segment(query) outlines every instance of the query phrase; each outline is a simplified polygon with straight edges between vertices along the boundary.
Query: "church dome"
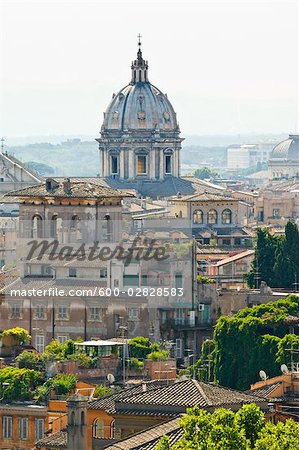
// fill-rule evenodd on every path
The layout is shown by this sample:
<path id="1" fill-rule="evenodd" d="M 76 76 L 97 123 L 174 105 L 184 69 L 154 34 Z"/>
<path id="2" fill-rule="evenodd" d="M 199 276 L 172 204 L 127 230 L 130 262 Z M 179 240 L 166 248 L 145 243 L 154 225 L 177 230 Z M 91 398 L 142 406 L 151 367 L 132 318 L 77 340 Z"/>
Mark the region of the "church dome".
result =
<path id="1" fill-rule="evenodd" d="M 139 42 L 139 49 L 137 54 L 137 58 L 132 64 L 132 77 L 131 82 L 117 93 L 112 99 L 104 115 L 104 120 L 101 132 L 110 130 L 123 132 L 128 131 L 150 130 L 171 131 L 179 132 L 179 130 L 175 112 L 171 104 L 166 95 L 148 81 L 148 63 L 143 58 Z"/>
<path id="2" fill-rule="evenodd" d="M 299 135 L 289 135 L 288 139 L 284 140 L 275 146 L 271 153 L 270 159 L 281 159 L 293 161 L 299 161 Z"/>

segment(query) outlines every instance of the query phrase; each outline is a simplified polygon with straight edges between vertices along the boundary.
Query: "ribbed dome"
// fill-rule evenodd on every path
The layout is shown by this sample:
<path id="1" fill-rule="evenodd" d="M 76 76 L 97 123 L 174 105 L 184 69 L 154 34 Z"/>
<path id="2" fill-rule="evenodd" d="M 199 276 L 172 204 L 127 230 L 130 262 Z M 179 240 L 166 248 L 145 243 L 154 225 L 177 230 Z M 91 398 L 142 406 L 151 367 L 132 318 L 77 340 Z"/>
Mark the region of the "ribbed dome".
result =
<path id="1" fill-rule="evenodd" d="M 141 49 L 141 44 L 139 40 L 139 49 L 137 54 L 137 58 L 132 64 L 131 68 L 132 72 L 132 76 L 130 84 L 126 86 L 116 95 L 114 94 L 112 99 L 104 115 L 104 122 L 102 127 L 102 131 L 111 130 L 125 131 L 140 130 L 156 130 L 179 131 L 175 113 L 173 108 L 166 95 L 148 81 L 148 62 L 143 59 Z"/>
<path id="2" fill-rule="evenodd" d="M 271 153 L 270 159 L 281 159 L 288 160 L 299 161 L 299 135 L 289 135 L 289 138 L 281 142 L 275 146 Z"/>
<path id="3" fill-rule="evenodd" d="M 161 129 L 176 131 L 178 127 L 175 113 L 171 104 L 165 95 L 157 88 L 148 82 L 138 82 L 134 84 L 130 84 L 125 87 L 116 95 L 113 98 L 105 113 L 103 127 L 106 130 L 120 130 L 118 131 L 144 129 L 148 130 Z"/>

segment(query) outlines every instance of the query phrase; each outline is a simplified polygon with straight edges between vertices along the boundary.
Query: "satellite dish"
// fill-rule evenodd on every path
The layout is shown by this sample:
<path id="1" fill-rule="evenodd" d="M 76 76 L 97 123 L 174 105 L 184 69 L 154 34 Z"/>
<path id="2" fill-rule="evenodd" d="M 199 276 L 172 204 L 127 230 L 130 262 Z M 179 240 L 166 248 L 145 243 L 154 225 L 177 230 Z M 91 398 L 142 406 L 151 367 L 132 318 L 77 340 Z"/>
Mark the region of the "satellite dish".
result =
<path id="1" fill-rule="evenodd" d="M 259 373 L 259 375 L 262 381 L 266 381 L 267 380 L 267 376 L 265 372 L 266 371 L 261 370 Z"/>
<path id="2" fill-rule="evenodd" d="M 107 376 L 107 380 L 111 383 L 109 384 L 113 384 L 115 380 L 115 378 L 113 374 L 109 373 Z"/>
<path id="3" fill-rule="evenodd" d="M 281 371 L 283 374 L 287 374 L 289 373 L 288 368 L 286 364 L 282 364 L 281 367 Z"/>

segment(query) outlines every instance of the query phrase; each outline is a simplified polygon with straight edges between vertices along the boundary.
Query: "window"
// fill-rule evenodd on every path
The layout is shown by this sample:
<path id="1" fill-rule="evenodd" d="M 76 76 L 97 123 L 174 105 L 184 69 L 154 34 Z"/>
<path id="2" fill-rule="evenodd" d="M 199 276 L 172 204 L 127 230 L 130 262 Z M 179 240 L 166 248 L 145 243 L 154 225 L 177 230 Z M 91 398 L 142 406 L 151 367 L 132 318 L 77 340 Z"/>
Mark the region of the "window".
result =
<path id="1" fill-rule="evenodd" d="M 176 275 L 175 273 L 175 288 L 178 289 L 183 287 L 183 282 L 182 275 L 181 273 L 177 273 Z"/>
<path id="2" fill-rule="evenodd" d="M 11 305 L 11 314 L 10 318 L 13 319 L 21 319 L 21 305 L 17 303 L 15 303 Z"/>
<path id="3" fill-rule="evenodd" d="M 218 215 L 216 210 L 214 209 L 213 209 L 208 212 L 207 220 L 208 224 L 217 224 L 218 220 Z"/>
<path id="4" fill-rule="evenodd" d="M 12 416 L 3 416 L 3 438 L 6 439 L 12 439 Z"/>
<path id="5" fill-rule="evenodd" d="M 44 276 L 51 277 L 53 276 L 52 272 L 52 268 L 49 266 L 42 266 L 41 271 L 41 275 Z"/>
<path id="6" fill-rule="evenodd" d="M 21 440 L 25 440 L 28 439 L 28 418 L 26 417 L 20 417 L 19 420 L 19 436 Z"/>
<path id="7" fill-rule="evenodd" d="M 97 306 L 90 306 L 89 308 L 90 316 L 90 320 L 93 321 L 101 321 L 102 319 L 102 308 L 100 308 Z"/>
<path id="8" fill-rule="evenodd" d="M 104 269 L 100 269 L 100 279 L 106 279 L 107 277 L 107 268 L 102 268 Z"/>
<path id="9" fill-rule="evenodd" d="M 59 305 L 58 308 L 58 319 L 63 320 L 68 320 L 68 307 L 65 305 Z"/>
<path id="10" fill-rule="evenodd" d="M 175 312 L 175 324 L 178 325 L 183 325 L 184 323 L 184 310 L 182 309 L 176 309 Z"/>
<path id="11" fill-rule="evenodd" d="M 55 238 L 57 237 L 57 218 L 58 218 L 56 214 L 52 216 L 50 223 L 50 237 Z"/>
<path id="12" fill-rule="evenodd" d="M 234 241 L 235 245 L 239 245 L 237 246 L 241 245 L 241 238 L 235 238 Z"/>
<path id="13" fill-rule="evenodd" d="M 45 345 L 45 337 L 42 335 L 36 335 L 35 340 L 35 347 L 38 352 L 41 353 L 44 351 Z"/>
<path id="14" fill-rule="evenodd" d="M 146 174 L 146 167 L 147 157 L 144 155 L 138 155 L 137 158 L 137 174 Z"/>
<path id="15" fill-rule="evenodd" d="M 112 157 L 111 155 L 111 173 L 114 174 L 118 174 L 118 157 L 113 155 Z"/>
<path id="16" fill-rule="evenodd" d="M 76 231 L 78 230 L 78 226 L 80 221 L 79 217 L 77 215 L 73 215 L 71 219 L 71 221 L 70 225 L 71 231 Z"/>
<path id="17" fill-rule="evenodd" d="M 222 212 L 222 224 L 231 224 L 232 222 L 232 211 L 229 209 L 224 209 Z"/>
<path id="18" fill-rule="evenodd" d="M 143 286 L 147 286 L 148 284 L 148 276 L 149 275 L 145 274 L 141 276 L 141 285 Z"/>
<path id="19" fill-rule="evenodd" d="M 77 272 L 76 268 L 69 268 L 69 277 L 77 277 Z"/>
<path id="20" fill-rule="evenodd" d="M 224 237 L 223 241 L 222 239 L 223 245 L 231 245 L 231 239 L 225 239 Z"/>
<path id="21" fill-rule="evenodd" d="M 165 158 L 165 174 L 170 174 L 172 173 L 171 166 L 171 157 L 172 159 L 171 155 L 166 155 Z"/>
<path id="22" fill-rule="evenodd" d="M 273 217 L 277 217 L 276 218 L 280 217 L 280 209 L 273 209 Z"/>
<path id="23" fill-rule="evenodd" d="M 193 213 L 193 223 L 196 224 L 203 224 L 203 211 L 201 210 L 195 210 Z"/>
<path id="24" fill-rule="evenodd" d="M 39 215 L 35 215 L 34 217 L 33 215 L 31 226 L 31 237 L 34 238 L 41 238 L 42 236 L 42 217 Z"/>
<path id="25" fill-rule="evenodd" d="M 93 437 L 96 438 L 104 438 L 104 428 L 103 421 L 99 419 L 96 419 L 93 423 Z"/>
<path id="26" fill-rule="evenodd" d="M 45 306 L 40 304 L 41 305 L 37 305 L 35 306 L 34 317 L 37 319 L 45 319 L 46 314 L 45 313 Z"/>
<path id="27" fill-rule="evenodd" d="M 35 439 L 36 441 L 42 439 L 44 436 L 44 419 L 40 418 L 36 418 L 35 421 Z"/>
<path id="28" fill-rule="evenodd" d="M 134 321 L 139 320 L 139 309 L 135 308 L 128 308 L 128 316 L 129 320 L 133 320 Z"/>
<path id="29" fill-rule="evenodd" d="M 58 342 L 62 345 L 63 344 L 68 340 L 68 336 L 64 335 L 58 335 L 57 338 Z"/>
<path id="30" fill-rule="evenodd" d="M 139 286 L 139 275 L 125 275 L 124 273 L 123 278 L 123 285 L 126 286 Z"/>

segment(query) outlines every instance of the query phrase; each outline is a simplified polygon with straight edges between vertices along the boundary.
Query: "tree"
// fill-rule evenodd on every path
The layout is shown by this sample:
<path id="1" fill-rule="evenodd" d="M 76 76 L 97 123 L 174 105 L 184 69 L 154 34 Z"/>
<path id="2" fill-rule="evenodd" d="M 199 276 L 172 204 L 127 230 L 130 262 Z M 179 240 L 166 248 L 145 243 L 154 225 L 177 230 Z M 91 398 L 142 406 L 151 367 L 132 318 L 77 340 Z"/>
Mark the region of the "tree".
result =
<path id="1" fill-rule="evenodd" d="M 2 336 L 3 338 L 8 337 L 12 337 L 17 341 L 19 345 L 23 345 L 28 343 L 31 338 L 28 331 L 20 327 L 16 327 L 11 329 L 5 330 L 2 332 Z"/>
<path id="2" fill-rule="evenodd" d="M 214 349 L 211 353 L 211 364 L 214 369 L 214 381 L 226 386 L 237 389 L 246 389 L 258 379 L 260 369 L 266 370 L 269 377 L 279 375 L 281 363 L 289 362 L 282 350 L 292 344 L 284 338 L 288 333 L 288 326 L 286 322 L 287 315 L 295 315 L 299 313 L 299 296 L 291 295 L 285 299 L 245 309 L 240 311 L 232 317 L 222 316 L 217 322 L 214 333 Z"/>
<path id="3" fill-rule="evenodd" d="M 298 450 L 299 436 L 299 425 L 291 420 L 288 420 L 284 423 L 280 422 L 276 425 L 269 423 L 265 426 L 261 432 L 258 440 L 256 441 L 255 450 Z"/>
<path id="4" fill-rule="evenodd" d="M 265 425 L 265 420 L 264 415 L 260 409 L 254 404 L 248 404 L 250 405 L 245 405 L 236 413 L 235 418 L 236 423 L 239 429 L 243 429 L 245 433 L 245 437 L 250 441 L 251 448 L 254 448 L 255 443 L 261 431 Z"/>
<path id="5" fill-rule="evenodd" d="M 43 376 L 40 372 L 30 369 L 23 368 L 21 369 L 9 366 L 7 366 L 0 370 L 0 393 L 1 399 L 7 402 L 20 401 L 25 401 L 33 399 L 34 392 L 37 386 L 41 385 L 44 380 Z"/>
<path id="6" fill-rule="evenodd" d="M 111 395 L 112 393 L 112 389 L 106 386 L 102 385 L 97 385 L 94 392 L 93 397 L 96 398 L 101 398 L 105 396 Z"/>
<path id="7" fill-rule="evenodd" d="M 76 383 L 76 376 L 72 374 L 58 373 L 55 377 L 50 380 L 51 389 L 55 390 L 56 394 L 59 395 L 66 395 L 70 393 L 75 387 Z"/>
<path id="8" fill-rule="evenodd" d="M 129 346 L 130 356 L 139 359 L 145 359 L 150 352 L 151 354 L 151 343 L 149 339 L 142 336 L 137 336 L 129 340 Z"/>
<path id="9" fill-rule="evenodd" d="M 170 441 L 168 436 L 166 435 L 161 438 L 161 439 L 155 447 L 155 450 L 170 450 Z"/>
<path id="10" fill-rule="evenodd" d="M 194 177 L 201 179 L 207 179 L 219 177 L 218 173 L 215 171 L 207 167 L 204 167 L 200 169 L 196 169 L 194 172 Z"/>
<path id="11" fill-rule="evenodd" d="M 41 364 L 41 360 L 40 356 L 32 352 L 28 351 L 24 351 L 18 355 L 15 359 L 18 364 L 19 368 L 35 369 Z"/>

